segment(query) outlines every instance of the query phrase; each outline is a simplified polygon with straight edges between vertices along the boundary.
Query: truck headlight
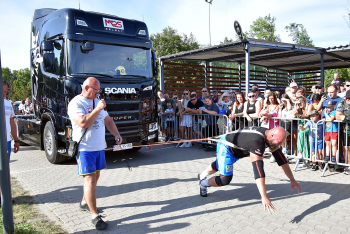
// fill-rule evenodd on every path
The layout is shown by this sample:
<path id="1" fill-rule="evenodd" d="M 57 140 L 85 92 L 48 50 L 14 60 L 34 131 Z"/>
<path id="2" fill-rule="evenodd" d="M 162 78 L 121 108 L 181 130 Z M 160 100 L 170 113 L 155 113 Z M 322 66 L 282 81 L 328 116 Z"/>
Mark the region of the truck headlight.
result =
<path id="1" fill-rule="evenodd" d="M 150 123 L 149 126 L 149 132 L 155 131 L 159 129 L 158 128 L 157 123 Z"/>

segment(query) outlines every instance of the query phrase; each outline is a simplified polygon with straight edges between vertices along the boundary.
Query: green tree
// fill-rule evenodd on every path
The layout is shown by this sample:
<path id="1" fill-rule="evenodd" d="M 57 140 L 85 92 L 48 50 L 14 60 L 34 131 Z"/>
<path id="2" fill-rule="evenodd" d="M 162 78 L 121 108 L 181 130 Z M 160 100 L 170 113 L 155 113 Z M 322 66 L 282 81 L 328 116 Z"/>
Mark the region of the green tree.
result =
<path id="1" fill-rule="evenodd" d="M 2 75 L 3 81 L 7 83 L 8 87 L 8 91 L 7 96 L 6 98 L 11 99 L 13 91 L 13 83 L 15 78 L 11 70 L 7 67 L 3 68 L 2 69 Z"/>
<path id="2" fill-rule="evenodd" d="M 26 69 L 14 70 L 13 73 L 15 79 L 13 83 L 12 97 L 11 98 L 13 101 L 22 100 L 28 97 L 31 98 L 31 85 L 30 72 L 28 68 L 24 68 Z"/>
<path id="3" fill-rule="evenodd" d="M 314 46 L 313 41 L 308 34 L 306 29 L 305 28 L 302 24 L 290 23 L 289 25 L 285 27 L 286 31 L 290 33 L 289 35 L 292 39 L 295 44 L 309 46 Z"/>
<path id="4" fill-rule="evenodd" d="M 157 54 L 158 58 L 166 55 L 173 54 L 196 49 L 199 49 L 199 45 L 196 39 L 192 33 L 189 35 L 183 34 L 182 36 L 178 34 L 178 31 L 169 26 L 164 28 L 161 33 L 152 34 L 151 39 L 153 42 L 153 49 Z M 159 84 L 159 79 L 160 73 L 156 78 L 157 83 Z M 190 62 L 190 64 L 200 64 L 197 62 Z M 185 74 L 183 72 L 179 72 L 179 78 L 181 74 Z M 173 66 L 168 66 L 166 67 L 170 68 Z M 184 63 L 182 62 L 175 62 L 178 63 Z M 192 72 L 187 74 L 193 74 Z"/>
<path id="5" fill-rule="evenodd" d="M 260 17 L 255 21 L 253 23 L 250 27 L 250 30 L 247 34 L 248 37 L 262 40 L 275 41 L 280 42 L 281 40 L 279 35 L 276 35 L 276 29 L 275 22 L 276 18 L 275 17 L 271 17 L 270 14 L 269 15 L 264 17 Z"/>

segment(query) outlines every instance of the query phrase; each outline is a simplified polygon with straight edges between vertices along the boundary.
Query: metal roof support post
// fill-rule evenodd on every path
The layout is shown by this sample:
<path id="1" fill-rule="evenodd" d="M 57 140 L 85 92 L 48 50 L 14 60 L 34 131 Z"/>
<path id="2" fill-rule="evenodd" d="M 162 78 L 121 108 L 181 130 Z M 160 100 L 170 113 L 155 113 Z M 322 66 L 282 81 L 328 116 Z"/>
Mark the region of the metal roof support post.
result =
<path id="1" fill-rule="evenodd" d="M 288 87 L 291 82 L 291 74 L 292 73 L 288 72 Z"/>
<path id="2" fill-rule="evenodd" d="M 324 53 L 321 53 L 321 72 L 320 70 L 321 76 L 321 84 L 324 85 Z"/>
<path id="3" fill-rule="evenodd" d="M 207 74 L 208 68 L 208 62 L 205 62 L 205 87 L 209 87 L 207 86 L 208 82 L 208 72 Z"/>
<path id="4" fill-rule="evenodd" d="M 265 71 L 266 80 L 265 91 L 268 86 L 268 83 L 269 73 L 268 69 L 266 66 Z"/>
<path id="5" fill-rule="evenodd" d="M 3 233 L 14 233 L 13 209 L 12 204 L 11 187 L 10 176 L 9 159 L 8 150 L 12 149 L 8 149 L 7 145 L 6 126 L 5 117 L 4 102 L 2 97 L 0 99 L 0 136 L 1 134 L 0 141 L 0 173 L 1 193 L 1 197 L 2 197 L 1 201 L 3 220 Z M 2 84 L 3 78 L 2 80 L 1 57 L 0 53 L 0 81 Z M 0 86 L 0 93 L 3 98 L 3 87 L 3 86 Z"/>
<path id="6" fill-rule="evenodd" d="M 246 78 L 245 85 L 245 91 L 246 91 L 245 95 L 247 96 L 249 92 L 250 82 L 250 45 L 248 44 L 246 44 L 246 53 L 245 70 L 245 74 Z"/>
<path id="7" fill-rule="evenodd" d="M 160 59 L 159 58 L 160 73 L 160 90 L 164 92 L 164 87 L 165 89 L 164 82 L 164 61 Z"/>
<path id="8" fill-rule="evenodd" d="M 242 67 L 242 63 L 239 63 L 238 69 L 239 81 L 239 92 L 241 92 L 241 87 L 242 79 L 241 81 L 242 69 L 241 71 Z"/>

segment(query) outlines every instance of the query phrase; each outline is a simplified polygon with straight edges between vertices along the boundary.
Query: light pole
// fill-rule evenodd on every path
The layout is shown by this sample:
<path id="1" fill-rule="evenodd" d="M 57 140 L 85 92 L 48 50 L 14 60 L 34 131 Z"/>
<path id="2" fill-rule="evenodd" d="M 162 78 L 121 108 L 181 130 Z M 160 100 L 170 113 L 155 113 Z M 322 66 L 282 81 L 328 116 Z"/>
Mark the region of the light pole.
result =
<path id="1" fill-rule="evenodd" d="M 205 0 L 205 2 L 209 3 L 209 31 L 210 45 L 211 47 L 211 38 L 210 23 L 210 5 L 211 5 L 213 0 Z"/>

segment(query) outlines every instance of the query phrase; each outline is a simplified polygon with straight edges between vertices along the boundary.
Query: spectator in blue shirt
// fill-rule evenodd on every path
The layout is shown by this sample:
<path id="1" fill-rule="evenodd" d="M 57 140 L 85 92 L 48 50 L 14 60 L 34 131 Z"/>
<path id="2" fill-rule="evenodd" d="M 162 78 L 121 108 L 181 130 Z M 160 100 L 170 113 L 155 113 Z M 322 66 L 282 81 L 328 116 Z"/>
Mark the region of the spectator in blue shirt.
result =
<path id="1" fill-rule="evenodd" d="M 328 87 L 328 97 L 323 96 L 317 106 L 317 110 L 323 110 L 325 110 L 326 106 L 326 102 L 327 104 L 329 100 L 333 100 L 335 103 L 335 108 L 336 108 L 339 102 L 342 101 L 342 98 L 337 96 L 337 89 L 336 85 L 333 84 Z M 323 112 L 321 118 L 325 118 L 325 116 L 324 111 Z"/>
<path id="2" fill-rule="evenodd" d="M 326 129 L 325 134 L 326 150 L 325 161 L 329 161 L 331 154 L 331 160 L 334 164 L 336 161 L 336 153 L 338 149 L 337 147 L 338 131 L 338 123 L 332 122 L 335 120 L 336 112 L 334 109 L 336 104 L 334 100 L 333 101 L 332 99 L 327 101 L 326 105 L 326 109 L 324 110 L 325 118 L 323 118 L 323 121 L 326 121 Z M 331 149 L 332 147 L 332 151 L 331 153 Z"/>

